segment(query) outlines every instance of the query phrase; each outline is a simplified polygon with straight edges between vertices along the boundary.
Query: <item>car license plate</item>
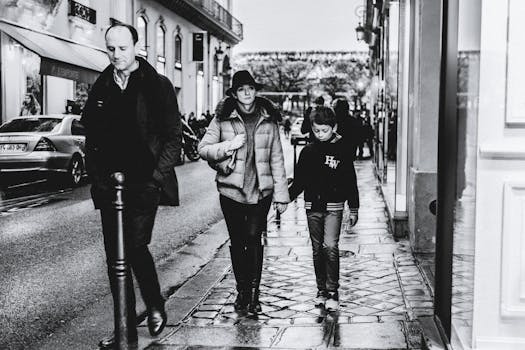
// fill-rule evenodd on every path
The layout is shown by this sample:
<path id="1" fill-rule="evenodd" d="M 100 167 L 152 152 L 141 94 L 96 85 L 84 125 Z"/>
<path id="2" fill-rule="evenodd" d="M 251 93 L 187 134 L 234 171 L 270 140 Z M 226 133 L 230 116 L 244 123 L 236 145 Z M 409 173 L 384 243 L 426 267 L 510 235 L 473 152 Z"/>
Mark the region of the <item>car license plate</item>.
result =
<path id="1" fill-rule="evenodd" d="M 3 153 L 9 153 L 22 152 L 26 151 L 27 144 L 23 143 L 0 143 L 0 152 Z"/>

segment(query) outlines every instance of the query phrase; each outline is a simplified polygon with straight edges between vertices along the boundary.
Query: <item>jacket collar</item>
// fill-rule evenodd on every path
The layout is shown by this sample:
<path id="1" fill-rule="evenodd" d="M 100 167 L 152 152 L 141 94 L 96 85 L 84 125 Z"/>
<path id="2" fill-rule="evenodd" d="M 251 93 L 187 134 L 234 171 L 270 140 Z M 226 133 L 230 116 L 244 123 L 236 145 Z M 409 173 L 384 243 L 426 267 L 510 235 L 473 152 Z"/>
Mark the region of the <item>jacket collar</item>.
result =
<path id="1" fill-rule="evenodd" d="M 342 136 L 336 132 L 334 132 L 334 136 L 331 141 L 331 143 L 335 143 L 342 139 Z"/>
<path id="2" fill-rule="evenodd" d="M 138 75 L 139 79 L 143 80 L 144 79 L 152 80 L 158 78 L 158 74 L 153 67 L 146 60 L 141 57 L 137 56 L 136 59 L 139 63 L 139 68 L 133 73 Z M 111 64 L 109 64 L 100 75 L 99 79 L 102 84 L 107 87 L 113 80 L 114 66 Z"/>
<path id="3" fill-rule="evenodd" d="M 336 143 L 341 140 L 342 140 L 342 136 L 336 132 L 335 131 L 330 141 L 322 142 L 318 140 L 318 139 L 314 137 L 314 142 L 318 143 L 319 144 L 326 144 L 330 143 L 332 144 Z"/>
<path id="4" fill-rule="evenodd" d="M 255 104 L 255 112 L 258 116 L 268 120 L 276 122 L 280 121 L 282 117 L 277 107 L 269 100 L 265 98 L 261 97 L 256 97 Z M 218 103 L 215 113 L 218 120 L 225 120 L 233 118 L 239 118 L 241 117 L 237 109 L 237 103 L 235 99 L 231 97 L 226 97 Z"/>

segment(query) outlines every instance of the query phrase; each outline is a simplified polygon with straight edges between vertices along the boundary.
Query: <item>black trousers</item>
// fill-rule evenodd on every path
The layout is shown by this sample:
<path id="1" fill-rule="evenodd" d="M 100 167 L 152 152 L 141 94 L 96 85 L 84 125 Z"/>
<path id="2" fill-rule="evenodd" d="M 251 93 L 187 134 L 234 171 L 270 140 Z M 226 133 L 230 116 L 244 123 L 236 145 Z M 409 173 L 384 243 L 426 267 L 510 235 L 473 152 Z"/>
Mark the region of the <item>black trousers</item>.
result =
<path id="1" fill-rule="evenodd" d="M 232 247 L 236 248 L 261 247 L 261 235 L 263 230 L 265 230 L 267 217 L 273 196 L 268 196 L 259 201 L 257 204 L 248 204 L 240 203 L 231 199 L 221 195 L 220 200 L 221 208 L 225 219 L 229 234 Z"/>
<path id="2" fill-rule="evenodd" d="M 160 199 L 160 189 L 151 183 L 136 185 L 128 185 L 124 191 L 124 210 L 123 214 L 126 257 L 131 270 L 128 279 L 129 283 L 127 287 L 129 297 L 128 302 L 128 309 L 131 315 L 128 328 L 134 330 L 136 326 L 135 305 L 135 297 L 131 272 L 135 275 L 143 299 L 147 307 L 161 307 L 165 304 L 162 296 L 154 262 L 147 245 L 150 243 L 155 218 Z M 113 297 L 116 303 L 116 281 L 112 275 L 112 267 L 115 263 L 117 246 L 116 223 L 116 211 L 112 208 L 101 208 L 101 215 L 104 240 L 110 286 Z"/>

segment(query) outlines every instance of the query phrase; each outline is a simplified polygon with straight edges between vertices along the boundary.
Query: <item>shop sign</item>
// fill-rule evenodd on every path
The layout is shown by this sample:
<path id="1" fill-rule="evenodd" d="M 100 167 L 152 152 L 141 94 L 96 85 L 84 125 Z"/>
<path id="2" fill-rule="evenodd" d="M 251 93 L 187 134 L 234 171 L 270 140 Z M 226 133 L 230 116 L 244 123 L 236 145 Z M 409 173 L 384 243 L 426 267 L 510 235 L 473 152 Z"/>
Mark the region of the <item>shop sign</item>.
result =
<path id="1" fill-rule="evenodd" d="M 47 75 L 54 76 L 62 78 L 79 82 L 84 82 L 90 84 L 94 83 L 97 78 L 99 73 L 86 68 L 76 66 L 68 63 L 42 57 L 42 59 L 39 73 L 42 75 Z"/>
<path id="2" fill-rule="evenodd" d="M 69 0 L 69 11 L 68 15 L 70 16 L 77 17 L 89 22 L 89 23 L 96 24 L 96 11 L 93 9 L 72 0 Z"/>
<path id="3" fill-rule="evenodd" d="M 202 33 L 193 33 L 193 61 L 195 61 L 200 62 L 204 60 L 204 46 L 203 48 L 204 42 L 204 34 Z"/>

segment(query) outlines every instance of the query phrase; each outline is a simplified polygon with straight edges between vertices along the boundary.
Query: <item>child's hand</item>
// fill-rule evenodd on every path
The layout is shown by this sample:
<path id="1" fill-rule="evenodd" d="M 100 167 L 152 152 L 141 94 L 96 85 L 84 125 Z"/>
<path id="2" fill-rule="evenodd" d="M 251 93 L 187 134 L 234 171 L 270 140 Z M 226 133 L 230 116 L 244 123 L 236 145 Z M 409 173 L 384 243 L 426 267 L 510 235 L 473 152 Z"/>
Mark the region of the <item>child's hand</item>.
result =
<path id="1" fill-rule="evenodd" d="M 274 209 L 278 211 L 278 212 L 282 214 L 282 213 L 286 211 L 287 207 L 287 203 L 274 203 Z"/>
<path id="2" fill-rule="evenodd" d="M 358 215 L 356 214 L 350 214 L 349 219 L 349 223 L 351 227 L 355 226 L 358 220 Z"/>

